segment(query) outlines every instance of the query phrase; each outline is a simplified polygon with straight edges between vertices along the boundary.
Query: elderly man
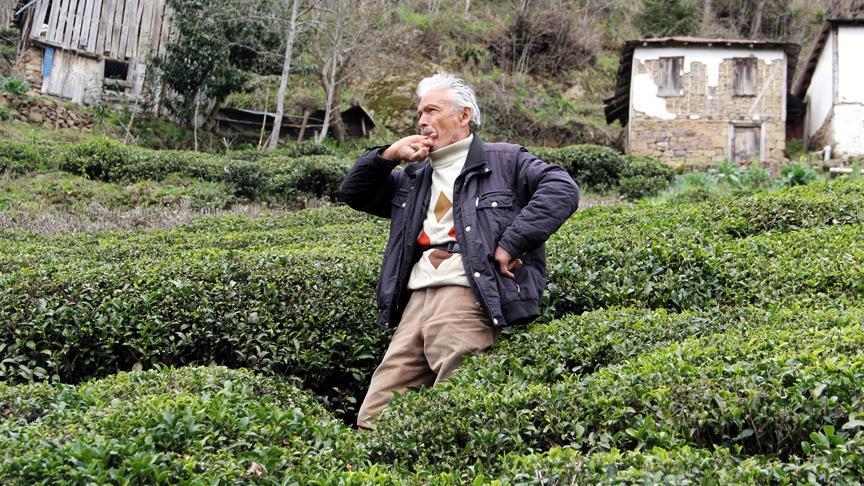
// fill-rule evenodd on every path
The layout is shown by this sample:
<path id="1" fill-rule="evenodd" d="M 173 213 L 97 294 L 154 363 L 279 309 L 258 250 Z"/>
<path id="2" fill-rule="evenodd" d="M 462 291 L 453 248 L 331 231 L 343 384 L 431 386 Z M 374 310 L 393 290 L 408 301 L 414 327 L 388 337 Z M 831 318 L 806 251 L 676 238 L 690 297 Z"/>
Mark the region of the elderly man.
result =
<path id="1" fill-rule="evenodd" d="M 374 428 L 374 420 L 396 392 L 434 385 L 451 376 L 466 355 L 477 353 L 493 345 L 502 326 L 526 323 L 537 317 L 546 279 L 545 242 L 578 207 L 579 189 L 563 168 L 543 162 L 519 145 L 483 142 L 474 132 L 480 123 L 480 114 L 473 89 L 460 79 L 447 73 L 423 79 L 417 89 L 420 134 L 403 138 L 389 146 L 370 149 L 357 160 L 340 187 L 340 198 L 352 208 L 391 219 L 389 242 L 385 251 L 378 289 L 378 325 L 398 324 L 382 362 L 373 374 L 369 391 L 358 413 L 358 427 Z M 408 164 L 401 170 L 393 170 L 400 163 Z"/>

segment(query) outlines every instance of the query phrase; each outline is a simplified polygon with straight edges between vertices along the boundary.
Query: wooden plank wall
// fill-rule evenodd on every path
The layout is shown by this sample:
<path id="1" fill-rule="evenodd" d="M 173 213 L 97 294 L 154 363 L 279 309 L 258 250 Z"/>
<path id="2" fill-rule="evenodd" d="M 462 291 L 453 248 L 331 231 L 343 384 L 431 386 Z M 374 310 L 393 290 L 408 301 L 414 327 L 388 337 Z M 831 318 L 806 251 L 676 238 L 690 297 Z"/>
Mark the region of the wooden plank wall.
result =
<path id="1" fill-rule="evenodd" d="M 5 28 L 11 25 L 15 11 L 16 11 L 17 0 L 0 0 L 0 28 Z"/>
<path id="2" fill-rule="evenodd" d="M 164 52 L 164 46 L 170 38 L 169 27 L 170 13 L 165 0 L 36 0 L 30 38 L 55 47 L 98 58 L 139 61 L 145 59 L 151 54 Z"/>

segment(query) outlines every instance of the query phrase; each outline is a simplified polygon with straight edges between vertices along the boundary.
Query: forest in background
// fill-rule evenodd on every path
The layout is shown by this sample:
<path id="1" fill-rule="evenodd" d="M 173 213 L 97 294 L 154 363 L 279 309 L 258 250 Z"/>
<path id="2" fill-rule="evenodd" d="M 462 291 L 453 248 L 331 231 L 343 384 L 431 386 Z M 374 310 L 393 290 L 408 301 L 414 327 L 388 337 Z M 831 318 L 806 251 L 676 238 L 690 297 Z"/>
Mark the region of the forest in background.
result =
<path id="1" fill-rule="evenodd" d="M 625 40 L 643 37 L 684 36 L 765 39 L 793 42 L 802 45 L 801 58 L 806 58 L 825 18 L 861 16 L 864 11 L 862 0 L 642 0 L 636 3 L 617 0 L 405 0 L 271 0 L 261 1 L 213 0 L 168 0 L 175 9 L 181 36 L 158 63 L 163 79 L 181 95 L 170 109 L 181 120 L 192 120 L 204 97 L 207 110 L 220 106 L 279 112 L 280 93 L 285 93 L 283 108 L 285 114 L 298 114 L 309 108 L 325 108 L 337 141 L 345 139 L 339 118 L 328 114 L 356 103 L 368 108 L 384 137 L 414 132 L 414 87 L 420 78 L 441 71 L 460 73 L 477 88 L 487 138 L 555 146 L 579 143 L 614 145 L 618 134 L 616 127 L 607 127 L 602 115 L 602 100 L 612 93 L 618 64 L 618 49 Z"/>

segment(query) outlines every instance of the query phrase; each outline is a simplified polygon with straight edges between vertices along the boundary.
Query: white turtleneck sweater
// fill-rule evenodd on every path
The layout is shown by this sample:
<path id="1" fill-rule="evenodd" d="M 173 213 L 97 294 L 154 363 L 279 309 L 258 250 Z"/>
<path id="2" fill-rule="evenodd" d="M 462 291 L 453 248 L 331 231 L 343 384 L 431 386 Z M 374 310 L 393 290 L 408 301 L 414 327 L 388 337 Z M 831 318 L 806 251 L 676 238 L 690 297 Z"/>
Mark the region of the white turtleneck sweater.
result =
<path id="1" fill-rule="evenodd" d="M 453 189 L 455 180 L 464 166 L 473 135 L 435 151 L 430 154 L 432 171 L 431 198 L 422 230 L 417 241 L 421 246 L 438 245 L 456 241 L 453 213 Z M 437 286 L 454 285 L 470 287 L 462 262 L 461 255 L 456 253 L 441 262 L 440 255 L 445 254 L 439 250 L 436 257 L 429 258 L 435 250 L 426 250 L 413 268 L 408 281 L 408 288 L 412 290 Z M 437 269 L 434 263 L 438 263 Z"/>

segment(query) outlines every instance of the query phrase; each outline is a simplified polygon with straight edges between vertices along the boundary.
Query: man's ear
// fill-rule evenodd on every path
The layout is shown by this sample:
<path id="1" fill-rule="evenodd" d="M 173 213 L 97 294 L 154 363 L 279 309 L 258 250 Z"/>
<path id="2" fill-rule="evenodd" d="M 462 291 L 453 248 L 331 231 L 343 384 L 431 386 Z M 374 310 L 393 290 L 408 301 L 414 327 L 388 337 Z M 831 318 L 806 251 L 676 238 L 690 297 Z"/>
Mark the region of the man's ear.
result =
<path id="1" fill-rule="evenodd" d="M 469 124 L 472 116 L 471 108 L 467 107 L 463 107 L 460 116 L 460 126 L 465 126 Z"/>

